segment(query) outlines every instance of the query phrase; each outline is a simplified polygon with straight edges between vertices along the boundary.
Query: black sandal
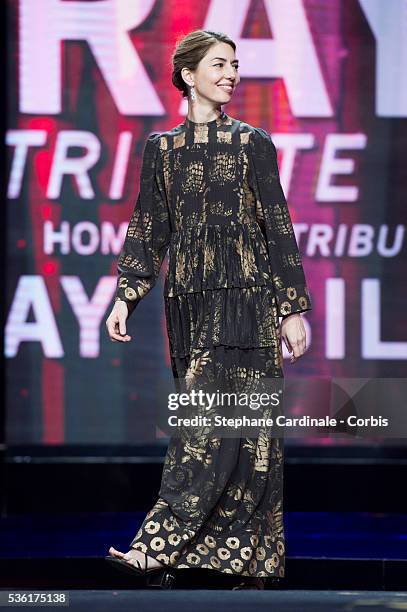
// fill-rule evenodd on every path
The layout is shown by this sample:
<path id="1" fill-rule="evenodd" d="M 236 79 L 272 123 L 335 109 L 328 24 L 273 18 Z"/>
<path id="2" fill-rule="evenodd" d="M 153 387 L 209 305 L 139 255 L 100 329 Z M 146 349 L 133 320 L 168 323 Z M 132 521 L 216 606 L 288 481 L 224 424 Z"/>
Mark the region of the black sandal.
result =
<path id="1" fill-rule="evenodd" d="M 119 570 L 128 574 L 135 574 L 146 576 L 147 580 L 147 586 L 154 588 L 167 589 L 173 588 L 175 581 L 175 576 L 174 572 L 165 566 L 161 568 L 154 567 L 148 568 L 147 554 L 144 551 L 145 559 L 145 567 L 141 566 L 140 562 L 137 558 L 136 560 L 138 567 L 128 561 L 112 555 L 105 556 L 106 561 Z"/>

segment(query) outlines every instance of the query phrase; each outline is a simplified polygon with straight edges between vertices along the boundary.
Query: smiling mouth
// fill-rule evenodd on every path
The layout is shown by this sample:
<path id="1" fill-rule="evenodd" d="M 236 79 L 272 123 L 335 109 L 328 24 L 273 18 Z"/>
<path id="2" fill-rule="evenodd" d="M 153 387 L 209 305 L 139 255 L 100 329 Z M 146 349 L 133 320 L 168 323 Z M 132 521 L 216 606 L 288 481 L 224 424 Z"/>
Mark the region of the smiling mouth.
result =
<path id="1" fill-rule="evenodd" d="M 218 87 L 220 87 L 225 90 L 231 93 L 233 90 L 233 86 L 229 85 L 218 85 Z"/>

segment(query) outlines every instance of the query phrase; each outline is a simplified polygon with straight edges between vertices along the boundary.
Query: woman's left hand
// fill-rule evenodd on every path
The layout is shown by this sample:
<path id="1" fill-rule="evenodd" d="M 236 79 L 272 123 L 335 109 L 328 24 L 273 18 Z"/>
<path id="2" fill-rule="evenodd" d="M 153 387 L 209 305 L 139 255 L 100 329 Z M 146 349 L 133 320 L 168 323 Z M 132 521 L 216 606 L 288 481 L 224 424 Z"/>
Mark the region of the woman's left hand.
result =
<path id="1" fill-rule="evenodd" d="M 306 352 L 306 334 L 304 324 L 300 313 L 293 313 L 281 321 L 281 335 L 284 340 L 288 351 L 292 354 L 290 359 L 290 363 L 293 363 Z"/>

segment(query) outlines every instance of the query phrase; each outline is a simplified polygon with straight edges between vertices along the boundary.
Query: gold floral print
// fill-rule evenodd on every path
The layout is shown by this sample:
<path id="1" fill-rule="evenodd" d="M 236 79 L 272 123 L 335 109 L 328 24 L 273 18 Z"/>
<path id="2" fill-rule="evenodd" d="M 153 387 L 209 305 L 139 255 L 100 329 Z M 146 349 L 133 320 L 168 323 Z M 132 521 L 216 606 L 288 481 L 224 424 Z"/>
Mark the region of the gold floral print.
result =
<path id="1" fill-rule="evenodd" d="M 268 472 L 270 467 L 269 457 L 270 451 L 270 438 L 264 430 L 260 430 L 257 441 L 256 449 L 254 466 L 254 470 L 264 472 Z"/>
<path id="2" fill-rule="evenodd" d="M 254 279 L 254 275 L 257 269 L 256 263 L 256 259 L 253 251 L 246 247 L 243 241 L 243 237 L 241 234 L 236 242 L 236 249 L 241 259 L 241 263 L 244 274 L 246 278 Z"/>
<path id="3" fill-rule="evenodd" d="M 163 538 L 156 536 L 158 537 L 154 537 L 150 542 L 150 546 L 154 549 L 152 550 L 158 551 L 163 550 L 165 546 L 165 541 Z"/>
<path id="4" fill-rule="evenodd" d="M 271 266 L 274 272 L 273 279 L 280 317 L 288 314 L 286 305 L 282 311 L 282 305 L 286 300 L 288 288 L 294 288 L 297 294 L 296 298 L 292 297 L 292 302 L 290 312 L 301 312 L 312 309 L 303 269 L 301 256 L 299 252 L 287 203 L 280 180 L 276 148 L 269 134 L 261 128 L 254 128 L 250 136 L 249 143 L 251 149 L 249 181 L 256 198 L 256 213 L 258 221 L 266 238 Z M 306 296 L 306 303 L 302 298 Z"/>
<path id="5" fill-rule="evenodd" d="M 217 554 L 220 559 L 226 560 L 230 558 L 231 554 L 231 552 L 227 549 L 223 547 L 221 547 L 217 549 Z"/>
<path id="6" fill-rule="evenodd" d="M 244 242 L 245 255 L 239 281 L 237 275 L 225 277 L 225 260 L 219 255 L 226 246 L 229 238 L 225 233 L 223 248 L 220 244 L 211 253 L 219 266 L 203 279 L 207 288 L 225 287 L 252 282 L 258 285 L 268 283 L 274 288 L 279 316 L 287 316 L 287 311 L 281 311 L 281 306 L 288 298 L 291 302 L 291 312 L 302 312 L 311 309 L 309 292 L 306 286 L 300 257 L 286 201 L 280 184 L 275 145 L 266 131 L 235 120 L 223 114 L 212 127 L 204 124 L 190 127 L 193 133 L 192 142 L 201 148 L 193 152 L 186 137 L 188 123 L 181 124 L 169 132 L 152 134 L 148 139 L 144 150 L 139 193 L 118 263 L 119 277 L 126 277 L 131 291 L 127 291 L 118 283 L 116 296 L 127 302 L 130 314 L 155 284 L 166 251 L 170 248 L 170 267 L 166 289 L 169 297 L 199 290 L 199 273 L 204 269 L 199 253 L 205 253 L 206 244 L 191 234 L 184 234 L 186 239 L 175 255 L 171 250 L 171 236 L 187 229 L 213 226 L 221 218 L 229 220 L 225 227 L 233 225 L 233 214 L 240 226 L 257 224 L 261 234 L 248 246 L 245 238 L 237 237 L 239 243 Z M 213 136 L 220 147 L 226 147 L 230 150 L 215 150 Z M 263 247 L 263 238 L 268 248 L 256 254 L 256 248 Z M 143 276 L 146 280 L 142 291 L 137 290 Z M 200 219 L 199 199 L 202 203 Z"/>
<path id="7" fill-rule="evenodd" d="M 254 534 L 250 536 L 250 542 L 253 547 L 257 547 L 259 543 L 259 539 L 258 535 Z"/>
<path id="8" fill-rule="evenodd" d="M 237 392 L 261 391 L 265 379 L 284 377 L 279 316 L 310 310 L 311 302 L 287 205 L 279 180 L 276 150 L 267 132 L 222 114 L 209 124 L 194 124 L 186 120 L 171 130 L 149 135 L 143 154 L 139 192 L 118 263 L 118 280 L 115 298 L 126 301 L 130 314 L 156 283 L 165 255 L 169 258 L 163 293 L 172 371 L 178 389 L 212 389 L 215 383 Z M 222 438 L 203 426 L 188 434 L 181 428 L 180 435 L 169 440 L 158 498 L 139 528 L 131 544 L 174 568 L 205 568 L 230 574 L 283 578 L 285 571 L 285 546 L 282 505 L 283 444 L 281 439 L 271 437 L 266 429 L 261 429 L 256 437 Z"/>
<path id="9" fill-rule="evenodd" d="M 272 528 L 272 537 L 276 538 L 280 536 L 283 532 L 283 521 L 282 504 L 282 500 L 279 500 L 272 510 L 268 510 L 266 514 L 266 519 L 269 524 Z"/>
<path id="10" fill-rule="evenodd" d="M 206 545 L 201 543 L 196 546 L 196 548 L 200 554 L 206 555 L 209 553 L 209 549 Z"/>
<path id="11" fill-rule="evenodd" d="M 169 519 L 164 519 L 163 525 L 164 529 L 170 532 L 174 531 L 175 527 L 175 526 L 174 522 L 167 520 Z"/>
<path id="12" fill-rule="evenodd" d="M 244 565 L 243 566 L 243 561 L 240 561 L 242 560 L 236 558 L 231 561 L 231 565 L 233 569 L 236 573 L 241 573 Z"/>
<path id="13" fill-rule="evenodd" d="M 173 565 L 176 564 L 177 561 L 180 556 L 180 552 L 179 551 L 175 551 L 170 555 L 169 560 L 170 558 L 169 565 Z"/>
<path id="14" fill-rule="evenodd" d="M 148 534 L 153 534 L 158 532 L 160 528 L 160 524 L 158 522 L 154 521 L 149 521 L 144 527 Z"/>
<path id="15" fill-rule="evenodd" d="M 194 553 L 189 553 L 186 558 L 188 562 L 189 563 L 193 565 L 199 565 L 199 564 L 201 560 L 200 556 Z"/>
<path id="16" fill-rule="evenodd" d="M 307 308 L 308 304 L 307 298 L 304 296 L 300 296 L 298 299 L 299 304 L 303 309 Z"/>
<path id="17" fill-rule="evenodd" d="M 231 134 L 230 132 L 222 131 L 218 131 L 218 142 L 220 143 L 224 143 L 231 144 Z"/>
<path id="18" fill-rule="evenodd" d="M 197 376 L 201 375 L 203 367 L 210 361 L 210 356 L 209 351 L 207 351 L 195 358 L 192 356 L 191 362 L 186 375 L 187 388 L 189 389 L 192 385 Z"/>
<path id="19" fill-rule="evenodd" d="M 209 160 L 209 174 L 213 182 L 222 185 L 230 183 L 236 179 L 236 157 L 231 153 L 219 152 L 212 155 Z"/>
<path id="20" fill-rule="evenodd" d="M 185 132 L 183 132 L 183 133 L 175 135 L 173 139 L 173 148 L 175 149 L 180 147 L 185 146 Z"/>
<path id="21" fill-rule="evenodd" d="M 186 165 L 185 170 L 185 176 L 183 184 L 183 189 L 185 193 L 190 192 L 196 194 L 204 190 L 204 167 L 202 161 L 195 161 Z"/>
<path id="22" fill-rule="evenodd" d="M 239 546 L 240 542 L 239 538 L 235 537 L 230 537 L 226 539 L 226 545 L 232 549 L 236 550 Z"/>
<path id="23" fill-rule="evenodd" d="M 244 132 L 241 132 L 240 135 L 240 140 L 241 144 L 248 144 L 250 135 L 250 132 L 248 131 Z"/>
<path id="24" fill-rule="evenodd" d="M 261 546 L 256 549 L 256 559 L 260 560 L 264 560 L 266 557 L 266 551 L 264 547 Z"/>
<path id="25" fill-rule="evenodd" d="M 294 300 L 297 296 L 297 292 L 295 288 L 296 287 L 288 287 L 287 290 L 287 295 L 290 300 Z"/>
<path id="26" fill-rule="evenodd" d="M 204 247 L 204 258 L 203 277 L 206 278 L 208 274 L 212 274 L 215 269 L 216 264 L 215 259 L 215 250 L 208 245 Z"/>
<path id="27" fill-rule="evenodd" d="M 205 542 L 209 548 L 214 548 L 216 545 L 216 541 L 212 536 L 208 535 L 205 538 Z"/>
<path id="28" fill-rule="evenodd" d="M 231 216 L 233 215 L 233 211 L 232 207 L 228 207 L 226 203 L 220 200 L 212 202 L 209 203 L 210 207 L 210 214 L 226 218 Z"/>
<path id="29" fill-rule="evenodd" d="M 196 125 L 194 131 L 194 143 L 207 143 L 208 141 L 208 127 L 203 125 Z"/>
<path id="30" fill-rule="evenodd" d="M 133 288 L 129 287 L 127 287 L 124 292 L 125 297 L 129 300 L 134 300 L 136 299 L 138 294 L 137 293 Z"/>
<path id="31" fill-rule="evenodd" d="M 179 544 L 179 543 L 182 539 L 180 535 L 173 533 L 175 534 L 171 534 L 168 538 L 168 541 L 170 544 L 175 546 Z"/>
<path id="32" fill-rule="evenodd" d="M 284 302 L 282 302 L 280 306 L 280 311 L 282 315 L 285 315 L 291 313 L 292 307 L 290 303 L 286 301 Z"/>
<path id="33" fill-rule="evenodd" d="M 243 546 L 245 547 L 241 548 L 240 553 L 241 557 L 246 560 L 250 560 L 253 555 L 253 548 L 248 546 Z"/>

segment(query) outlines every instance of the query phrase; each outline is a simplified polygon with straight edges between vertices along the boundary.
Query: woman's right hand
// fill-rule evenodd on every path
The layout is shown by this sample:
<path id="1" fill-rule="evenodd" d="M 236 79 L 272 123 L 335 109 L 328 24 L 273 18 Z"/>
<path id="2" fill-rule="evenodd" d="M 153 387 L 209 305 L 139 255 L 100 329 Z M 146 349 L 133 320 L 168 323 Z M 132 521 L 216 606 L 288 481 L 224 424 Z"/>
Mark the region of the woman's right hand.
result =
<path id="1" fill-rule="evenodd" d="M 128 317 L 128 310 L 126 302 L 122 300 L 116 300 L 114 306 L 106 322 L 107 331 L 109 336 L 112 341 L 126 342 L 131 340 L 131 336 L 126 333 L 126 321 Z"/>

